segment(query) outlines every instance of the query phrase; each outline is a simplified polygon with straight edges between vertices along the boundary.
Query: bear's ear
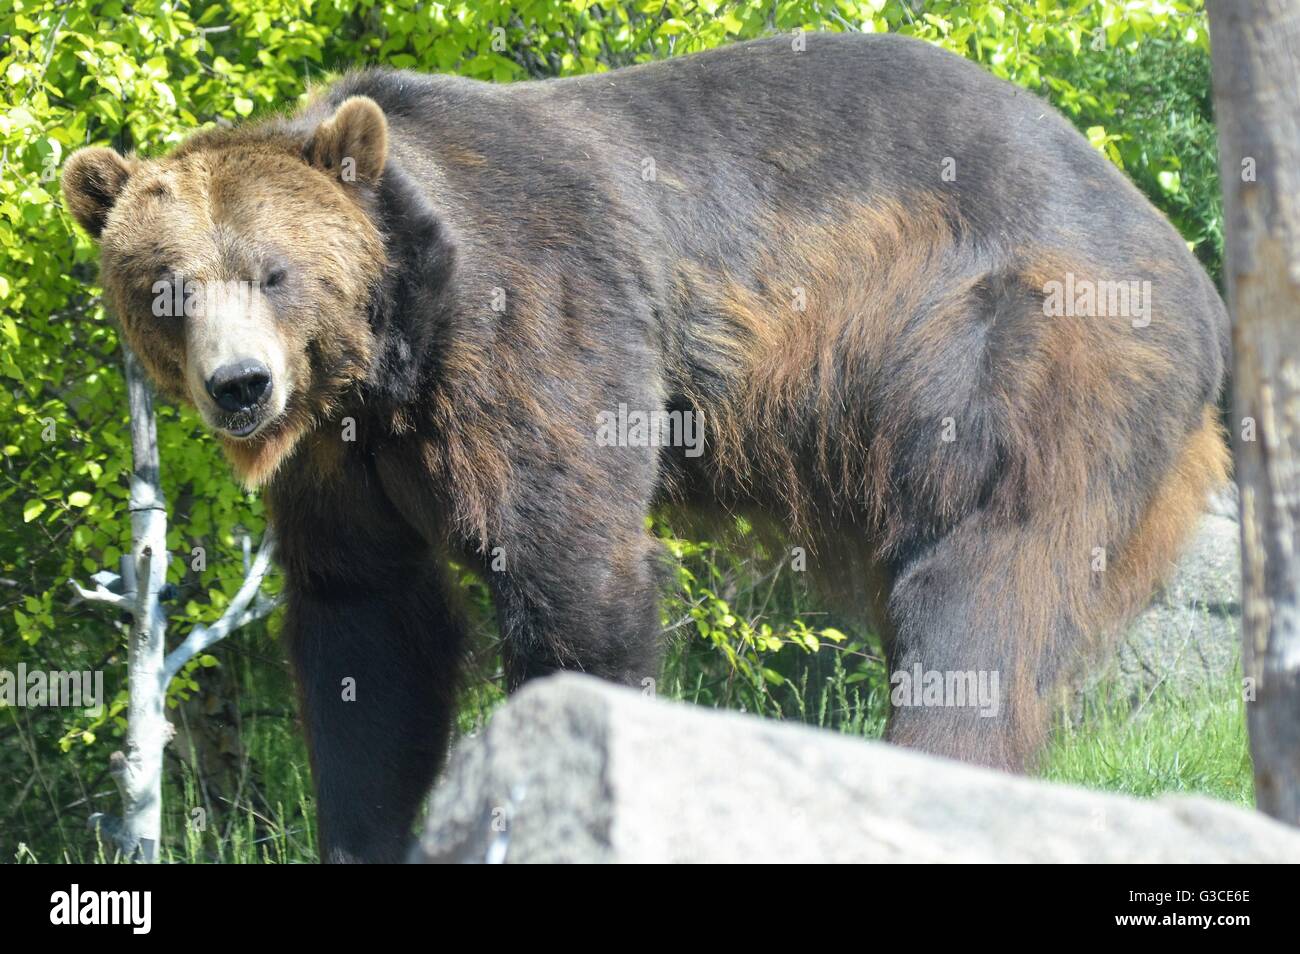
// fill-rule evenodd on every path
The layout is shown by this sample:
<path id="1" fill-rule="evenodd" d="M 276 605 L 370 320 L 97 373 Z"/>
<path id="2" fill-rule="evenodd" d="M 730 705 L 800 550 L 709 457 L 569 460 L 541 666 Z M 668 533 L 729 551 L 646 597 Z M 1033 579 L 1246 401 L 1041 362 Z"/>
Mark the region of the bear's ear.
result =
<path id="1" fill-rule="evenodd" d="M 94 238 L 99 238 L 105 226 L 107 217 L 126 184 L 133 170 L 133 163 L 111 149 L 99 147 L 78 150 L 68 160 L 61 176 L 61 185 L 67 207 L 84 229 Z"/>
<path id="2" fill-rule="evenodd" d="M 305 147 L 304 156 L 310 164 L 345 182 L 360 180 L 370 183 L 376 183 L 382 174 L 387 154 L 387 121 L 382 109 L 371 98 L 355 95 L 344 101 L 330 118 L 320 124 Z"/>

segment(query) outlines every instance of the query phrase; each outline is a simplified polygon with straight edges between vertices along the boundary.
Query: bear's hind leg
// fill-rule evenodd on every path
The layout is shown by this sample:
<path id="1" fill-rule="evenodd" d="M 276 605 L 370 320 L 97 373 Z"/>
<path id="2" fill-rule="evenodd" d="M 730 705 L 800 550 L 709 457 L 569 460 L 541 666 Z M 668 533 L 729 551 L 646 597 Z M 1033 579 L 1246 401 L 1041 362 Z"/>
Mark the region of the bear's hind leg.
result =
<path id="1" fill-rule="evenodd" d="M 1089 549 L 1063 547 L 1050 526 L 1004 525 L 979 512 L 966 518 L 941 539 L 927 546 L 900 568 L 887 606 L 893 635 L 888 647 L 892 710 L 886 734 L 887 740 L 937 754 L 1012 771 L 1024 770 L 1044 741 L 1047 727 L 1047 700 L 1058 678 L 1079 651 L 1084 630 L 1082 601 L 1086 596 Z"/>

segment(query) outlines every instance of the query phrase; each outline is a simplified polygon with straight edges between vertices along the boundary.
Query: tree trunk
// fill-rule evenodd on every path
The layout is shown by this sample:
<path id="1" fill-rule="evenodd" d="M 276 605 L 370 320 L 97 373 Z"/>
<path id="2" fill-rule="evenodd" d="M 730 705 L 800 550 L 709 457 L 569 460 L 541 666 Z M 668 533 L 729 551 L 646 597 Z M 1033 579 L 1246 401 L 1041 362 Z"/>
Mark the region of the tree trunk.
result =
<path id="1" fill-rule="evenodd" d="M 166 617 L 158 597 L 166 581 L 168 558 L 166 548 L 167 514 L 160 479 L 160 465 L 151 390 L 136 356 L 124 347 L 133 456 L 129 504 L 133 543 L 132 549 L 135 603 L 128 652 L 129 708 L 125 751 L 113 754 L 110 768 L 123 796 L 124 813 L 117 839 L 127 854 L 149 862 L 156 860 L 161 828 L 161 791 L 163 751 L 173 731 L 165 716 L 166 684 L 163 680 L 165 653 Z"/>
<path id="2" fill-rule="evenodd" d="M 86 601 L 105 603 L 132 615 L 128 647 L 128 723 L 125 748 L 110 756 L 110 771 L 122 795 L 124 813 L 121 819 L 95 814 L 90 823 L 130 860 L 157 861 L 161 830 L 163 754 L 175 731 L 164 715 L 167 689 L 172 679 L 198 654 L 238 629 L 267 616 L 278 604 L 260 592 L 274 553 L 276 540 L 269 527 L 255 558 L 248 537 L 244 537 L 244 581 L 220 618 L 210 625 L 195 625 L 183 642 L 169 653 L 166 649 L 167 617 L 161 603 L 169 559 L 166 548 L 167 512 L 161 487 L 160 462 L 151 390 L 137 357 L 123 345 L 132 441 L 133 463 L 128 507 L 132 526 L 132 553 L 121 561 L 120 585 L 115 592 L 102 582 L 90 591 L 70 579 L 71 587 Z"/>
<path id="3" fill-rule="evenodd" d="M 1300 824 L 1300 551 L 1300 296 L 1300 0 L 1212 0 L 1209 6 L 1216 115 L 1218 123 L 1226 234 L 1225 279 L 1233 324 L 1236 475 L 1240 490 L 1243 563 L 1243 664 L 1257 803 L 1261 811 L 1293 824 Z"/>

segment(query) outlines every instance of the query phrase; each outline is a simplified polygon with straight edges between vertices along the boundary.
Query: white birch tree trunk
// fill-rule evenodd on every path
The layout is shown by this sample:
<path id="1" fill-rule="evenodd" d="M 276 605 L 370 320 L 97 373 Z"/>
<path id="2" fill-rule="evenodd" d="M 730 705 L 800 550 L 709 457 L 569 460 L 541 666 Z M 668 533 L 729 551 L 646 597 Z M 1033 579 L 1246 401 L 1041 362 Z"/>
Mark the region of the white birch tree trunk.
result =
<path id="1" fill-rule="evenodd" d="M 123 562 L 120 594 L 100 584 L 93 592 L 71 582 L 82 598 L 122 608 L 132 615 L 128 647 L 128 724 L 125 747 L 110 756 L 110 770 L 122 796 L 122 819 L 92 818 L 92 824 L 112 839 L 125 858 L 156 862 L 161 838 L 163 754 L 175 731 L 165 716 L 166 690 L 172 679 L 192 657 L 241 626 L 266 616 L 276 604 L 258 594 L 274 549 L 273 536 L 268 532 L 255 560 L 245 565 L 245 581 L 221 618 L 210 627 L 197 626 L 172 654 L 166 652 L 167 616 L 160 597 L 165 585 L 169 556 L 166 549 L 167 515 L 161 484 L 159 456 L 151 390 L 137 358 L 124 347 L 133 458 L 129 503 L 132 532 L 132 553 Z"/>

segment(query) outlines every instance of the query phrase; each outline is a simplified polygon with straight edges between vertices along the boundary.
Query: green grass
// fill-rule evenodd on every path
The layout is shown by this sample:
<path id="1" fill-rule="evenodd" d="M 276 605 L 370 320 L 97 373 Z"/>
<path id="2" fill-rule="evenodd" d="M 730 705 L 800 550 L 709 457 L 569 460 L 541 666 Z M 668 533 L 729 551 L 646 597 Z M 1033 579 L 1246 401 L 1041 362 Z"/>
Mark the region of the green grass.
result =
<path id="1" fill-rule="evenodd" d="M 1253 782 L 1239 672 L 1233 672 L 1213 683 L 1178 689 L 1165 682 L 1141 700 L 1135 700 L 1104 683 L 1071 705 L 1078 717 L 1069 719 L 1064 705 L 1057 714 L 1048 745 L 1034 774 L 1044 779 L 1145 798 L 1174 793 L 1200 794 L 1248 807 L 1253 805 Z M 870 739 L 882 736 L 888 709 L 884 666 L 874 659 L 854 670 L 860 675 L 855 681 L 835 649 L 825 649 L 779 686 L 748 686 L 735 679 L 719 681 L 691 648 L 684 658 L 670 659 L 669 672 L 682 672 L 668 686 L 670 696 L 715 707 L 740 709 L 767 717 L 789 719 Z"/>
<path id="2" fill-rule="evenodd" d="M 1171 793 L 1197 793 L 1245 806 L 1253 806 L 1253 781 L 1239 674 L 1233 673 L 1212 684 L 1181 691 L 1164 683 L 1137 706 L 1103 688 L 1084 700 L 1082 721 L 1072 724 L 1064 720 L 1058 724 L 1038 774 L 1047 779 L 1142 797 L 1151 797 Z"/>
<path id="3" fill-rule="evenodd" d="M 316 861 L 314 822 L 315 810 L 303 741 L 285 734 L 281 725 L 255 729 L 248 748 L 248 764 L 269 767 L 273 777 L 263 779 L 262 787 L 269 804 L 254 805 L 252 798 L 238 797 L 233 805 L 204 807 L 197 780 L 186 766 L 180 779 L 169 778 L 171 791 L 164 791 L 164 807 L 195 805 L 202 808 L 202 814 L 165 811 L 164 832 L 184 832 L 181 842 L 163 847 L 163 861 L 193 863 L 250 863 L 277 864 Z"/>
<path id="4" fill-rule="evenodd" d="M 1037 774 L 1045 779 L 1141 797 L 1153 797 L 1170 793 L 1197 793 L 1249 807 L 1254 801 L 1239 675 L 1234 673 L 1211 685 L 1180 691 L 1165 685 L 1138 702 L 1102 686 L 1074 704 L 1082 718 L 1067 720 L 1063 707 Z M 242 769 L 247 777 L 233 796 L 211 805 L 189 768 L 174 765 L 166 780 L 163 861 L 186 863 L 290 863 L 315 861 L 314 808 L 304 745 L 293 719 L 281 717 L 246 721 Z M 660 690 L 664 696 L 710 707 L 734 709 L 868 738 L 881 736 L 887 713 L 885 670 L 878 658 L 858 644 L 801 655 L 779 653 L 763 662 L 782 673 L 781 682 L 744 680 L 715 648 L 696 640 L 682 640 L 671 650 Z M 26 843 L 10 860 L 22 862 L 109 861 L 70 816 L 59 837 Z M 491 681 L 468 693 L 459 726 L 463 732 L 483 723 L 503 698 Z M 202 809 L 202 827 L 195 822 L 195 809 Z"/>

